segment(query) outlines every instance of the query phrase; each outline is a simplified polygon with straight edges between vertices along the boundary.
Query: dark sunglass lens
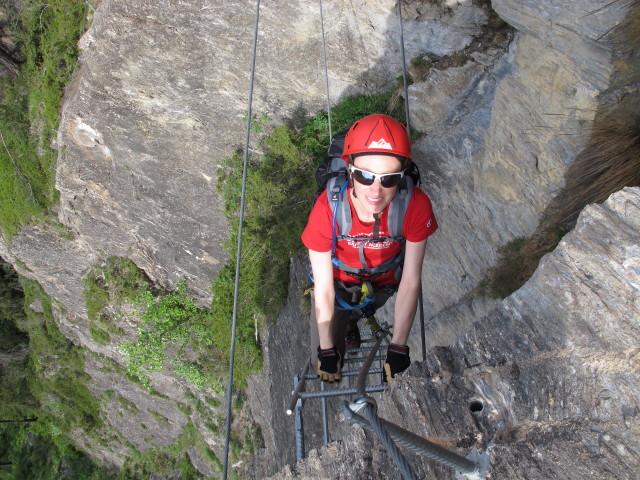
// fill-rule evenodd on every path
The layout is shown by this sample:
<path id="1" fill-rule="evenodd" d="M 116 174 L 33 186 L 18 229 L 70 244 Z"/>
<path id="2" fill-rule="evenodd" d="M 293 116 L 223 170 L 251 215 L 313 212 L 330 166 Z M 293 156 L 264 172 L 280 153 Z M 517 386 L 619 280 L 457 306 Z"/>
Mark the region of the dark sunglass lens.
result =
<path id="1" fill-rule="evenodd" d="M 381 185 L 386 188 L 397 186 L 400 182 L 402 178 L 402 174 L 392 174 L 390 175 L 385 175 L 381 177 Z"/>
<path id="2" fill-rule="evenodd" d="M 364 185 L 370 185 L 374 182 L 375 178 L 373 174 L 359 170 L 353 170 L 354 174 L 354 177 L 356 181 Z"/>

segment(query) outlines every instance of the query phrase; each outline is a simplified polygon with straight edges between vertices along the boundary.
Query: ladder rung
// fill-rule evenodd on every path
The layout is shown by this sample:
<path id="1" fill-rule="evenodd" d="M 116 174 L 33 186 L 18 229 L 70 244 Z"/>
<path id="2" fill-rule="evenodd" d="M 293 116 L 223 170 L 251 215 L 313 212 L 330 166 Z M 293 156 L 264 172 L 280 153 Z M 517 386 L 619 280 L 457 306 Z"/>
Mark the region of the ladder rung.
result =
<path id="1" fill-rule="evenodd" d="M 343 377 L 347 377 L 356 376 L 360 373 L 356 370 L 351 370 L 349 371 L 342 371 L 341 374 Z M 383 369 L 381 368 L 372 368 L 369 370 L 369 374 L 378 374 L 382 373 Z M 308 374 L 304 377 L 306 381 L 307 380 L 314 380 L 318 379 L 318 375 L 316 374 Z"/>
<path id="2" fill-rule="evenodd" d="M 346 351 L 347 354 L 351 354 L 353 352 L 368 352 L 372 350 L 372 347 L 368 347 L 363 347 L 350 349 Z M 377 351 L 384 352 L 388 349 L 385 347 L 381 348 L 380 347 Z"/>
<path id="3" fill-rule="evenodd" d="M 300 398 L 304 399 L 315 398 L 322 398 L 346 395 L 354 395 L 358 393 L 357 388 L 341 388 L 337 389 L 330 389 L 322 391 L 312 392 L 304 392 L 300 393 Z M 366 387 L 365 392 L 368 393 L 372 393 L 385 391 L 387 387 L 386 385 L 374 385 Z"/>
<path id="4" fill-rule="evenodd" d="M 366 357 L 348 357 L 343 359 L 343 363 L 351 363 L 361 361 L 361 362 L 366 360 Z M 375 356 L 373 361 L 385 359 L 387 357 L 383 356 Z"/>

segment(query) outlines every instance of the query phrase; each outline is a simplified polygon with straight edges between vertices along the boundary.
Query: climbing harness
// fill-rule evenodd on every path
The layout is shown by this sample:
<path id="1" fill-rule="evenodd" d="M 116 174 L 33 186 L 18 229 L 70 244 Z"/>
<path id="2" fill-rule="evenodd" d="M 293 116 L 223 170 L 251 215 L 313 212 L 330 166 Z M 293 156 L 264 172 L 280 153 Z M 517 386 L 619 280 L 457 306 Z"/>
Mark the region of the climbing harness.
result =
<path id="1" fill-rule="evenodd" d="M 338 282 L 341 290 L 352 294 L 350 301 L 346 301 L 338 294 L 335 295 L 336 303 L 335 308 L 342 310 L 360 310 L 363 317 L 367 318 L 373 316 L 375 312 L 372 306 L 376 299 L 376 296 L 373 287 L 369 281 L 364 281 L 360 284 L 348 285 L 342 282 Z"/>

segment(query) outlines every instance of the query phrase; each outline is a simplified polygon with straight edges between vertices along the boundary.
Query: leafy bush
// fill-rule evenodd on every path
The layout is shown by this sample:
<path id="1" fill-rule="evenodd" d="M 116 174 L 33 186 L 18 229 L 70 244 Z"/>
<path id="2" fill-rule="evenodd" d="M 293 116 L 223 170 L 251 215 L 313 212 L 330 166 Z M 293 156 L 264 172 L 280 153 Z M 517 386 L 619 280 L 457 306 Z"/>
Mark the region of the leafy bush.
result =
<path id="1" fill-rule="evenodd" d="M 31 390 L 41 403 L 40 416 L 47 413 L 48 417 L 45 420 L 65 432 L 79 429 L 88 432 L 103 424 L 99 416 L 99 403 L 86 386 L 89 378 L 84 369 L 84 351 L 74 345 L 59 331 L 53 315 L 51 301 L 37 282 L 22 279 L 25 296 L 25 305 L 37 303 L 42 305 L 42 314 L 27 308 L 28 319 L 26 325 L 26 330 L 29 336 L 30 364 L 27 376 Z"/>
<path id="2" fill-rule="evenodd" d="M 220 391 L 220 382 L 213 376 L 202 371 L 201 365 L 187 359 L 186 350 L 194 350 L 192 343 L 200 347 L 209 345 L 209 312 L 197 306 L 192 298 L 186 295 L 186 281 L 182 280 L 177 286 L 175 291 L 155 295 L 148 289 L 133 301 L 136 306 L 138 321 L 137 338 L 135 342 L 129 341 L 123 342 L 119 347 L 127 357 L 127 370 L 129 374 L 139 378 L 147 388 L 151 388 L 148 373 L 161 370 L 171 365 L 189 381 L 201 388 L 208 387 L 216 391 Z"/>
<path id="3" fill-rule="evenodd" d="M 41 314 L 27 307 L 12 328 L 18 327 L 23 331 L 19 338 L 28 339 L 28 355 L 17 359 L 8 370 L 3 368 L 0 392 L 0 413 L 3 419 L 17 422 L 0 425 L 0 450 L 2 458 L 12 462 L 13 466 L 8 469 L 12 478 L 38 478 L 49 479 L 60 478 L 62 474 L 67 478 L 106 478 L 106 471 L 96 465 L 87 457 L 72 446 L 67 436 L 70 431 L 80 430 L 89 435 L 100 429 L 102 422 L 99 416 L 99 403 L 86 386 L 89 379 L 84 370 L 84 352 L 72 344 L 58 329 L 53 317 L 51 301 L 36 282 L 20 279 L 23 305 L 41 304 Z M 3 322 L 10 319 L 3 316 L 2 338 L 5 345 L 9 329 Z"/>
<path id="4" fill-rule="evenodd" d="M 88 456 L 69 445 L 63 448 L 59 447 L 48 432 L 44 431 L 35 423 L 29 423 L 5 424 L 0 427 L 0 459 L 11 462 L 12 466 L 0 468 L 0 479 L 29 479 L 56 480 L 62 478 L 73 480 L 101 480 L 115 477 L 107 469 L 94 463 Z"/>

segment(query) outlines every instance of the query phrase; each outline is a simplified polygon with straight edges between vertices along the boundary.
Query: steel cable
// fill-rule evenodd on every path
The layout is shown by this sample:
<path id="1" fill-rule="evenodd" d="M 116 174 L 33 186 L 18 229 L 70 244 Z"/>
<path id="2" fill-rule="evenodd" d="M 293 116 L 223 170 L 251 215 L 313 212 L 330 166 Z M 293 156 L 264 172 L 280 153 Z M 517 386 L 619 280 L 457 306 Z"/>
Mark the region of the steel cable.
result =
<path id="1" fill-rule="evenodd" d="M 471 474 L 478 472 L 478 466 L 473 462 L 445 448 L 419 436 L 383 419 L 379 419 L 381 424 L 387 431 L 392 440 L 398 444 L 418 454 L 423 455 L 431 459 L 462 473 Z M 369 421 L 351 410 L 346 402 L 343 406 L 343 411 L 350 421 L 359 425 L 373 432 L 373 428 Z"/>
<path id="2" fill-rule="evenodd" d="M 331 117 L 330 96 L 329 85 L 328 70 L 326 49 L 326 45 L 324 27 L 323 13 L 322 0 L 319 0 L 320 17 L 321 27 L 322 40 L 323 56 L 324 63 L 325 83 L 327 102 L 328 127 L 329 135 L 329 146 L 332 142 L 332 126 Z"/>
<path id="3" fill-rule="evenodd" d="M 410 465 L 399 450 L 382 424 L 371 404 L 367 404 L 362 412 L 364 416 L 368 421 L 371 427 L 378 437 L 380 441 L 387 450 L 392 458 L 394 462 L 399 469 L 406 480 L 417 480 L 417 478 L 413 472 Z"/>
<path id="4" fill-rule="evenodd" d="M 379 335 L 376 344 L 372 348 L 369 353 L 367 358 L 361 367 L 356 380 L 356 388 L 359 396 L 363 396 L 365 394 L 366 384 L 366 380 L 370 370 L 370 368 L 377 353 L 381 343 L 386 336 L 387 335 Z"/>
<path id="5" fill-rule="evenodd" d="M 250 77 L 250 84 L 248 102 L 248 109 L 244 151 L 243 164 L 242 184 L 238 228 L 238 239 L 237 243 L 235 277 L 232 324 L 232 332 L 230 352 L 229 377 L 228 384 L 226 406 L 226 426 L 223 471 L 222 479 L 227 480 L 231 423 L 231 415 L 233 384 L 233 379 L 235 352 L 237 317 L 239 290 L 239 284 L 242 243 L 242 232 L 244 216 L 247 176 L 248 156 L 251 126 L 253 89 L 254 84 L 259 18 L 260 0 L 256 0 L 256 5 L 255 22 L 253 38 L 252 63 Z"/>
<path id="6" fill-rule="evenodd" d="M 410 115 L 408 93 L 408 77 L 406 63 L 404 35 L 402 14 L 401 5 L 401 0 L 397 0 L 397 13 L 399 21 L 400 33 L 400 43 L 403 72 L 403 81 L 404 101 L 406 125 L 409 136 L 411 136 L 411 130 Z M 420 324 L 421 337 L 422 355 L 422 360 L 426 362 L 426 343 L 424 321 L 424 303 L 422 285 L 422 280 L 420 280 L 420 293 L 418 298 L 419 302 Z"/>

